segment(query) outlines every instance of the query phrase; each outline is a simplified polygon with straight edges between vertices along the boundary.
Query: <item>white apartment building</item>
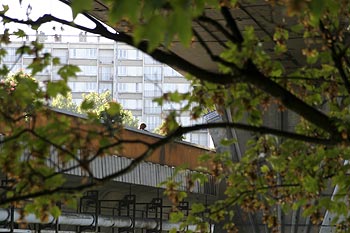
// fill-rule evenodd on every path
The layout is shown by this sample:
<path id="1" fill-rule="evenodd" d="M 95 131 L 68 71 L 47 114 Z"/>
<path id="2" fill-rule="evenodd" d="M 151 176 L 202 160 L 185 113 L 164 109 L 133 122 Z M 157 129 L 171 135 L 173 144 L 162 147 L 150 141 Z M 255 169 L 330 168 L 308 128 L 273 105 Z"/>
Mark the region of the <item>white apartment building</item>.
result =
<path id="1" fill-rule="evenodd" d="M 59 58 L 62 64 L 73 64 L 79 66 L 81 70 L 78 74 L 77 78 L 69 80 L 68 83 L 71 89 L 74 101 L 77 103 L 81 102 L 83 93 L 93 92 L 97 92 L 101 93 L 109 89 L 112 94 L 114 99 L 121 103 L 124 109 L 130 110 L 139 121 L 147 124 L 147 130 L 151 132 L 162 123 L 162 118 L 167 111 L 180 108 L 176 104 L 160 106 L 153 102 L 153 98 L 161 96 L 163 93 L 171 91 L 187 92 L 190 87 L 190 83 L 179 73 L 165 64 L 160 63 L 149 56 L 134 48 L 125 44 L 105 39 L 97 36 L 87 35 L 84 32 L 74 36 L 46 35 L 40 32 L 40 34 L 28 37 L 27 41 L 30 41 L 36 37 L 44 44 L 44 50 Z M 32 57 L 27 55 L 20 57 L 16 54 L 16 49 L 21 46 L 26 42 L 26 40 L 19 41 L 14 39 L 11 44 L 6 45 L 7 55 L 0 64 L 5 64 L 12 68 L 13 73 L 21 69 L 26 70 L 26 66 L 31 62 Z M 185 140 L 197 144 L 208 147 L 211 147 L 211 139 L 207 130 L 202 130 L 185 135 Z M 36 75 L 36 79 L 40 81 L 51 80 L 57 80 L 60 78 L 57 74 L 58 67 L 51 65 L 42 72 Z M 191 120 L 189 114 L 184 114 L 179 118 L 179 123 L 184 126 L 202 122 Z"/>

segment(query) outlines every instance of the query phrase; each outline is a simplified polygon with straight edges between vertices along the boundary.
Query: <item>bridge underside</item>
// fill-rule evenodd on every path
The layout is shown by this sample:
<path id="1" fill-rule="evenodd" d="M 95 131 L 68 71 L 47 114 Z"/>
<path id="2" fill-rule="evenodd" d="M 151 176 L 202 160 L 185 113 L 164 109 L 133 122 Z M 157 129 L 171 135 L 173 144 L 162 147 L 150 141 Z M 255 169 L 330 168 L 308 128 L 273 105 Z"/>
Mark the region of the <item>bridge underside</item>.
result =
<path id="1" fill-rule="evenodd" d="M 0 231 L 19 229 L 26 230 L 36 230 L 47 229 L 63 231 L 70 231 L 133 232 L 137 230 L 148 230 L 152 232 L 158 232 L 175 227 L 179 228 L 179 224 L 172 225 L 169 221 L 169 215 L 172 210 L 172 204 L 163 193 L 165 187 L 160 184 L 168 179 L 172 178 L 180 184 L 179 190 L 185 191 L 188 196 L 176 206 L 187 215 L 193 202 L 211 203 L 216 199 L 217 185 L 214 178 L 208 175 L 208 182 L 204 184 L 194 183 L 189 190 L 188 176 L 198 172 L 194 169 L 197 165 L 198 156 L 204 153 L 212 153 L 212 151 L 182 142 L 173 142 L 164 145 L 159 149 L 154 151 L 149 157 L 138 164 L 135 168 L 124 174 L 116 176 L 108 181 L 88 191 L 77 202 L 79 207 L 72 209 L 58 202 L 58 204 L 62 210 L 62 216 L 57 219 L 49 218 L 49 222 L 42 222 L 33 215 L 29 215 L 25 220 L 28 224 L 22 224 L 19 211 L 10 207 L 0 210 Z M 61 162 L 57 150 L 51 148 L 50 156 L 47 160 L 47 166 L 53 168 L 55 172 L 64 174 L 66 180 L 65 187 L 76 187 L 85 182 L 89 182 L 89 177 L 100 179 L 116 174 L 127 167 L 147 149 L 144 142 L 151 143 L 161 140 L 161 136 L 139 130 L 125 128 L 118 136 L 118 140 L 134 141 L 132 144 L 125 144 L 122 150 L 117 150 L 118 154 L 114 155 L 105 155 L 93 158 L 89 165 L 89 174 L 79 165 L 79 161 L 75 160 Z M 66 112 L 50 110 L 52 114 L 62 119 L 70 120 L 75 127 L 79 126 L 74 120 L 85 120 Z M 8 182 L 6 174 L 0 175 L 1 184 L 0 191 L 6 190 Z M 52 118 L 46 114 L 42 115 L 38 114 L 38 123 L 45 124 Z M 175 171 L 177 166 L 183 163 L 188 165 L 188 169 L 178 173 Z M 25 152 L 22 161 L 27 161 Z"/>
<path id="2" fill-rule="evenodd" d="M 165 180 L 173 176 L 175 168 L 147 162 L 143 162 L 135 169 L 129 173 L 96 187 L 92 190 L 85 192 L 83 196 L 77 200 L 78 206 L 74 209 L 57 203 L 62 210 L 62 215 L 57 219 L 50 217 L 48 222 L 44 222 L 32 215 L 27 216 L 23 221 L 29 224 L 21 224 L 20 211 L 10 207 L 3 209 L 0 208 L 0 232 L 6 230 L 32 230 L 44 232 L 45 230 L 65 232 L 95 231 L 102 232 L 133 232 L 143 230 L 154 232 L 168 231 L 174 228 L 179 228 L 179 224 L 174 224 L 169 222 L 169 216 L 174 206 L 172 202 L 163 194 L 164 187 L 159 186 L 160 182 Z M 202 185 L 196 184 L 192 192 L 187 192 L 188 196 L 176 206 L 186 215 L 190 209 L 192 203 L 205 203 L 209 204 L 216 200 L 216 185 L 212 184 Z M 102 161 L 103 158 L 98 160 L 92 165 L 94 170 L 98 173 L 97 177 L 103 175 L 109 175 L 105 171 L 103 164 L 115 164 L 117 170 L 128 164 L 128 158 L 112 156 Z M 76 170 L 64 175 L 69 186 L 79 185 L 85 177 Z M 192 171 L 188 171 L 180 175 L 177 175 L 175 179 L 183 184 L 181 188 L 186 192 L 186 178 Z M 3 183 L 6 183 L 6 177 L 1 176 Z"/>

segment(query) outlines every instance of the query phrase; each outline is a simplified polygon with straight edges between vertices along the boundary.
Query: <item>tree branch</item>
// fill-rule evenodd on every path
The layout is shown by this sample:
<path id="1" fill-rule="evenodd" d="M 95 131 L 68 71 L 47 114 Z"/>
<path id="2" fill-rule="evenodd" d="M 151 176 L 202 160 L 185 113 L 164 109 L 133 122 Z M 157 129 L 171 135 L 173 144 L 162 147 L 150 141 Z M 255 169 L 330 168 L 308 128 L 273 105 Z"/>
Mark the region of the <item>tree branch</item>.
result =
<path id="1" fill-rule="evenodd" d="M 193 28 L 193 32 L 195 36 L 198 40 L 200 44 L 208 54 L 213 61 L 220 63 L 228 67 L 234 67 L 234 71 L 239 73 L 241 69 L 234 64 L 226 61 L 221 58 L 218 56 L 213 54 L 213 53 L 209 47 L 207 45 L 199 33 L 194 29 Z"/>
<path id="2" fill-rule="evenodd" d="M 45 15 L 41 17 L 36 21 L 14 19 L 4 15 L 0 15 L 4 19 L 23 24 L 30 25 L 37 25 L 47 22 L 54 21 L 80 29 L 91 33 L 98 34 L 110 39 L 123 42 L 133 46 L 150 55 L 154 58 L 173 67 L 191 74 L 202 80 L 218 84 L 231 84 L 241 81 L 250 83 L 281 101 L 284 105 L 286 107 L 303 117 L 310 122 L 341 140 L 334 124 L 328 116 L 307 104 L 284 88 L 262 74 L 250 60 L 245 68 L 242 72 L 243 75 L 239 77 L 228 74 L 224 74 L 208 71 L 196 66 L 175 54 L 169 51 L 165 51 L 162 49 L 157 49 L 152 52 L 148 52 L 148 44 L 145 40 L 136 46 L 133 43 L 133 37 L 121 32 L 112 33 L 100 22 L 91 16 L 88 17 L 96 24 L 96 28 L 89 28 L 49 15 Z M 228 21 L 231 22 L 232 18 L 227 8 L 223 6 L 222 11 Z M 237 32 L 238 37 L 238 41 L 242 40 L 241 34 Z M 237 26 L 231 25 L 232 30 L 238 30 Z"/>
<path id="3" fill-rule="evenodd" d="M 125 174 L 130 171 L 139 164 L 151 155 L 155 150 L 164 145 L 168 143 L 178 137 L 183 135 L 183 134 L 197 130 L 208 128 L 225 128 L 230 127 L 239 129 L 252 131 L 257 133 L 266 134 L 270 134 L 278 136 L 286 137 L 307 142 L 312 143 L 327 145 L 333 145 L 337 142 L 330 139 L 316 138 L 298 134 L 294 133 L 286 132 L 270 128 L 264 127 L 257 127 L 243 124 L 239 123 L 211 123 L 207 124 L 201 124 L 192 126 L 184 127 L 180 127 L 175 131 L 167 136 L 162 138 L 158 141 L 152 144 L 150 144 L 148 150 L 147 150 L 135 159 L 131 161 L 129 165 L 115 173 L 109 175 L 102 178 L 98 178 L 92 177 L 92 181 L 87 184 L 82 184 L 77 186 L 67 187 L 58 187 L 54 189 L 44 189 L 40 191 L 23 195 L 10 197 L 4 199 L 0 199 L 0 204 L 4 204 L 25 199 L 38 197 L 46 195 L 50 195 L 56 193 L 73 193 L 80 192 L 97 185 L 101 185 L 107 181 Z M 132 140 L 128 142 L 137 142 Z"/>
<path id="4" fill-rule="evenodd" d="M 343 81 L 347 91 L 350 95 L 350 82 L 346 74 L 342 64 L 343 64 L 342 59 L 342 55 L 339 55 L 336 50 L 335 44 L 335 40 L 337 39 L 333 39 L 338 37 L 336 35 L 336 37 L 331 34 L 328 29 L 326 29 L 322 21 L 320 19 L 319 23 L 319 27 L 321 31 L 324 35 L 326 40 L 327 40 L 326 45 L 327 43 L 330 50 L 331 50 L 332 58 L 334 62 L 335 67 L 337 68 L 341 78 Z"/>
<path id="5" fill-rule="evenodd" d="M 269 134 L 277 136 L 291 139 L 301 141 L 318 144 L 327 145 L 334 145 L 338 142 L 331 139 L 323 138 L 312 137 L 300 134 L 285 131 L 267 127 L 261 126 L 253 126 L 245 124 L 239 123 L 225 122 L 220 123 L 215 123 L 197 124 L 192 126 L 180 127 L 170 136 L 174 138 L 190 132 L 203 129 L 220 128 L 228 128 L 226 127 L 233 128 L 253 132 L 261 134 Z"/>
<path id="6" fill-rule="evenodd" d="M 256 19 L 242 4 L 238 4 L 239 8 L 247 14 L 254 22 L 270 39 L 275 45 L 276 43 L 273 39 L 273 37 L 270 32 L 265 28 L 267 27 L 262 26 L 262 25 L 259 20 Z M 295 65 L 300 66 L 300 64 L 290 52 L 291 51 L 287 51 L 286 56 L 287 54 L 288 59 L 294 63 Z"/>
<path id="7" fill-rule="evenodd" d="M 281 101 L 285 107 L 293 111 L 301 116 L 318 127 L 329 133 L 338 140 L 341 140 L 338 132 L 334 122 L 325 114 L 309 105 L 281 86 L 270 79 L 264 76 L 256 67 L 250 60 L 248 62 L 246 69 L 242 72 L 244 75 L 244 81 L 250 83 L 259 88 L 263 91 L 273 96 Z"/>
<path id="8" fill-rule="evenodd" d="M 238 44 L 241 44 L 244 40 L 242 35 L 235 21 L 230 12 L 229 8 L 222 6 L 220 9 L 222 14 L 224 17 L 226 21 L 227 25 L 230 29 L 232 32 L 233 38 L 235 38 L 231 41 Z"/>
<path id="9" fill-rule="evenodd" d="M 226 44 L 226 40 L 223 40 L 219 38 L 206 27 L 204 26 L 202 22 L 208 23 L 213 26 L 219 31 L 224 34 L 227 39 L 231 41 L 232 41 L 235 39 L 221 24 L 214 20 L 208 17 L 204 16 L 200 16 L 196 22 L 202 27 L 215 39 L 219 42 L 222 47 L 227 48 Z"/>
<path id="10" fill-rule="evenodd" d="M 329 133 L 336 135 L 336 128 L 328 116 L 309 105 L 278 84 L 263 75 L 252 62 L 248 62 L 248 67 L 241 73 L 245 75 L 239 78 L 228 74 L 222 74 L 218 75 L 215 73 L 211 73 L 212 77 L 202 76 L 201 72 L 197 73 L 185 65 L 189 63 L 181 58 L 179 60 L 176 54 L 173 60 L 174 53 L 168 54 L 158 49 L 149 54 L 158 60 L 171 66 L 173 65 L 178 69 L 186 71 L 200 79 L 219 84 L 231 84 L 240 81 L 246 81 L 278 99 L 288 108 Z M 226 7 L 222 7 L 223 14 L 228 18 L 229 22 L 233 19 Z M 147 43 L 143 41 L 138 48 L 147 53 Z M 231 24 L 232 30 L 239 30 L 236 26 L 232 25 Z M 239 32 L 238 34 L 238 38 L 243 40 L 243 38 Z M 94 23 L 99 23 L 98 21 Z"/>

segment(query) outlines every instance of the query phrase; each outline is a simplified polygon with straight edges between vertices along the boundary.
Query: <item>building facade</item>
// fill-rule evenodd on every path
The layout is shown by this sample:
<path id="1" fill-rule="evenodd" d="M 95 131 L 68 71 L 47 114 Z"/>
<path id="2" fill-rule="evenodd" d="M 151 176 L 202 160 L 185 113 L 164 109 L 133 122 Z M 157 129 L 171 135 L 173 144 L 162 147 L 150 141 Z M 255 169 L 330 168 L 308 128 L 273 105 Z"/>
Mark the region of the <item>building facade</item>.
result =
<path id="1" fill-rule="evenodd" d="M 82 102 L 82 94 L 92 92 L 96 92 L 101 93 L 109 90 L 112 94 L 113 99 L 117 100 L 125 109 L 130 110 L 139 121 L 147 124 L 147 130 L 152 132 L 156 128 L 162 123 L 162 118 L 167 111 L 181 108 L 176 104 L 168 104 L 160 106 L 152 100 L 156 97 L 160 97 L 164 93 L 171 91 L 187 92 L 190 87 L 190 83 L 179 73 L 165 64 L 160 63 L 149 56 L 134 48 L 125 44 L 105 39 L 97 36 L 93 36 L 82 33 L 74 36 L 48 35 L 41 33 L 40 34 L 29 36 L 24 41 L 13 40 L 10 45 L 6 45 L 7 54 L 0 64 L 7 64 L 14 73 L 21 69 L 26 70 L 26 66 L 31 63 L 33 57 L 28 55 L 20 56 L 16 54 L 16 49 L 21 46 L 27 41 L 31 41 L 36 38 L 44 45 L 44 52 L 49 52 L 55 57 L 59 57 L 62 64 L 72 64 L 77 65 L 81 69 L 76 78 L 69 80 L 68 84 L 72 92 L 73 100 L 77 103 Z M 185 140 L 202 146 L 211 147 L 211 139 L 207 130 L 202 130 L 185 135 Z M 56 73 L 60 67 L 51 65 L 35 76 L 38 81 L 53 80 L 59 80 L 60 76 Z M 202 122 L 202 120 L 192 121 L 189 114 L 184 114 L 178 119 L 180 124 L 184 126 Z"/>

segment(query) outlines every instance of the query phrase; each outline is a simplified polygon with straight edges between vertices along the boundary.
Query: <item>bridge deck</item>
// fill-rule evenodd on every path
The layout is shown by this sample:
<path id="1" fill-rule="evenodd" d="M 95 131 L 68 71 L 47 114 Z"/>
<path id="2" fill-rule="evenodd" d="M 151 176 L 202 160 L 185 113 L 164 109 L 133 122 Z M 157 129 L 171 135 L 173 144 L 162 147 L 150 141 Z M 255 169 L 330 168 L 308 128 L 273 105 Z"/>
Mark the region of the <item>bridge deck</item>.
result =
<path id="1" fill-rule="evenodd" d="M 34 129 L 51 124 L 61 130 L 63 134 L 72 134 L 76 137 L 87 139 L 88 132 L 93 132 L 96 137 L 90 140 L 82 140 L 82 150 L 87 149 L 93 154 L 89 158 L 89 172 L 95 177 L 101 179 L 109 177 L 110 180 L 137 185 L 143 185 L 151 187 L 157 187 L 160 183 L 165 181 L 170 177 L 174 176 L 176 167 L 186 165 L 186 171 L 176 175 L 175 179 L 181 183 L 181 189 L 188 189 L 187 177 L 196 171 L 197 166 L 206 166 L 209 164 L 200 164 L 198 159 L 203 154 L 210 153 L 214 151 L 188 143 L 179 141 L 168 142 L 162 145 L 141 161 L 131 170 L 120 175 L 114 175 L 126 168 L 134 161 L 144 154 L 148 150 L 149 146 L 164 139 L 164 137 L 146 131 L 130 128 L 124 128 L 116 132 L 114 138 L 106 133 L 106 127 L 101 124 L 91 124 L 84 116 L 60 110 L 49 110 L 33 116 L 31 123 L 25 122 L 26 126 Z M 63 172 L 68 175 L 82 177 L 90 175 L 79 164 L 81 159 L 79 151 L 76 159 L 62 163 L 59 158 L 59 154 L 58 149 L 52 146 L 50 159 L 48 159 L 47 164 L 58 172 Z M 216 195 L 216 188 L 215 179 L 208 174 L 208 183 L 204 185 L 197 183 L 194 184 L 191 191 L 199 194 Z M 100 141 L 107 137 L 110 144 L 121 142 L 122 148 L 113 147 L 95 157 L 94 154 L 99 149 Z M 2 127 L 1 134 L 10 135 L 6 132 L 6 127 Z M 68 124 L 68 128 L 63 127 Z"/>
<path id="2" fill-rule="evenodd" d="M 157 149 L 149 156 L 144 160 L 152 163 L 174 167 L 186 165 L 187 169 L 194 170 L 199 166 L 208 165 L 208 164 L 199 163 L 199 157 L 204 154 L 209 153 L 214 153 L 214 150 L 190 143 L 181 141 L 172 141 L 161 146 Z M 123 146 L 121 152 L 117 153 L 116 155 L 131 159 L 136 159 L 145 152 L 148 148 L 145 144 L 153 144 L 164 138 L 163 136 L 145 131 L 136 129 L 134 128 L 126 127 L 120 132 L 118 132 L 118 139 L 127 141 L 129 142 L 123 142 Z M 82 119 L 81 115 L 69 113 L 69 112 L 58 110 L 54 110 L 53 113 L 60 117 L 68 117 L 73 123 L 78 119 Z M 45 124 L 49 120 L 47 115 L 40 115 L 40 120 L 41 124 Z M 95 130 L 101 130 L 102 124 L 101 127 Z"/>

